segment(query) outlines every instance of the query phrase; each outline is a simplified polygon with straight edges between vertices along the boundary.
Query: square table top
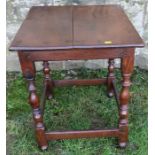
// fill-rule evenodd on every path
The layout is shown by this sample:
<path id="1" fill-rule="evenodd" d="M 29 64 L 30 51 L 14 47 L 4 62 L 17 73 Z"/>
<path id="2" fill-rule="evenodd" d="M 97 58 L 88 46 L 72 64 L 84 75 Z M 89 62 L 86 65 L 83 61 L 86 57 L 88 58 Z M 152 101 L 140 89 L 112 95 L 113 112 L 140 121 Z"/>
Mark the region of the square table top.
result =
<path id="1" fill-rule="evenodd" d="M 123 10 L 119 5 L 91 5 L 87 6 L 35 6 L 31 8 L 27 16 L 16 35 L 10 47 L 10 50 L 15 51 L 19 51 L 52 50 L 61 49 L 84 48 L 104 48 L 127 47 L 143 47 L 144 45 L 143 41 L 126 15 Z"/>

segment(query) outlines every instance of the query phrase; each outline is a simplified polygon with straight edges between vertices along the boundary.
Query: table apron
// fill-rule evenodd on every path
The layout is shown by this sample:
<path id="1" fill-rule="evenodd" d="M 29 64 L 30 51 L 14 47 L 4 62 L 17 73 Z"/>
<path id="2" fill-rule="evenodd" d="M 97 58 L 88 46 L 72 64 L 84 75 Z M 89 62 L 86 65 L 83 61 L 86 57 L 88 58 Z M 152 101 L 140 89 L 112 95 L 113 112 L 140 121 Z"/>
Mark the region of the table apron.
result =
<path id="1" fill-rule="evenodd" d="M 72 60 L 81 60 L 98 59 L 102 59 L 117 58 L 121 58 L 130 55 L 131 51 L 133 51 L 133 48 L 113 48 L 111 49 L 77 49 L 63 50 L 45 51 L 19 51 L 17 52 L 21 54 L 19 55 L 23 55 L 25 58 L 26 59 L 30 61 L 55 61 Z"/>

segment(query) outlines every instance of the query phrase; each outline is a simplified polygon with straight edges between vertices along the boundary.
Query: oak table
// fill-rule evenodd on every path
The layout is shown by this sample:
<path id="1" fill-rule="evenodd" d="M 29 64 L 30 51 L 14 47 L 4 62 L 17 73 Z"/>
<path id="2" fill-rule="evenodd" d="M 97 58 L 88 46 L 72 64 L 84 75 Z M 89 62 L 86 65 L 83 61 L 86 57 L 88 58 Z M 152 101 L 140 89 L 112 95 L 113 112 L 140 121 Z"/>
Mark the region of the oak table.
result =
<path id="1" fill-rule="evenodd" d="M 29 98 L 29 102 L 32 107 L 35 126 L 35 130 L 37 142 L 41 149 L 43 150 L 47 149 L 49 140 L 80 138 L 103 137 L 118 137 L 120 147 L 125 147 L 128 140 L 128 108 L 129 94 L 130 78 L 134 65 L 134 49 L 137 47 L 143 47 L 144 45 L 143 41 L 131 23 L 121 7 L 117 5 L 94 5 L 92 6 L 35 6 L 31 8 L 27 16 L 16 35 L 10 47 L 10 51 L 17 51 L 23 75 L 28 82 Z M 44 91 L 43 100 L 52 98 L 52 89 L 55 87 L 77 85 L 101 85 L 106 84 L 108 96 L 112 98 L 113 94 L 118 104 L 119 110 L 119 118 L 118 127 L 114 129 L 104 130 L 71 131 L 60 131 L 46 132 L 43 121 L 43 114 L 45 102 L 40 103 L 39 98 L 36 92 L 35 81 L 35 75 L 36 71 L 35 66 L 36 61 L 43 61 L 44 83 Z M 87 60 L 89 59 L 108 59 L 108 74 L 106 78 L 85 80 L 87 79 L 79 80 L 51 80 L 49 65 L 48 61 L 83 60 Z M 122 86 L 120 93 L 117 93 L 114 82 L 115 78 L 114 73 L 114 58 L 121 58 Z"/>

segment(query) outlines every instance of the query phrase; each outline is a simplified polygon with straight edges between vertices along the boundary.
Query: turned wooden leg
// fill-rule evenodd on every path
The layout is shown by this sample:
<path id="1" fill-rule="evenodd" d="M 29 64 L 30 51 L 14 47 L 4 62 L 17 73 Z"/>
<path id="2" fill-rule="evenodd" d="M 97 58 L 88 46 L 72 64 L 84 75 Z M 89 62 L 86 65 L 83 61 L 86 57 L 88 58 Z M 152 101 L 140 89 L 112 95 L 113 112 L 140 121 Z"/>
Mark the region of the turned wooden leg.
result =
<path id="1" fill-rule="evenodd" d="M 119 146 L 122 148 L 126 147 L 128 139 L 128 104 L 130 95 L 129 92 L 129 86 L 131 85 L 130 78 L 131 74 L 133 70 L 134 62 L 134 50 L 131 50 L 130 56 L 124 57 L 121 60 L 121 67 L 123 80 L 122 85 L 122 89 L 120 93 L 120 99 L 119 116 L 119 129 L 120 131 Z"/>
<path id="2" fill-rule="evenodd" d="M 44 83 L 46 86 L 46 95 L 48 99 L 52 99 L 53 97 L 52 88 L 53 86 L 52 81 L 50 77 L 50 70 L 48 61 L 44 61 L 43 64 L 44 69 L 43 67 L 44 77 Z"/>
<path id="3" fill-rule="evenodd" d="M 43 119 L 40 108 L 39 103 L 39 99 L 36 93 L 36 90 L 34 82 L 34 78 L 30 79 L 27 79 L 28 83 L 29 95 L 29 102 L 32 107 L 33 111 L 33 117 L 35 124 L 35 128 L 37 141 L 39 146 L 40 146 L 42 150 L 46 150 L 48 146 L 47 141 L 45 135 L 45 128 L 43 123 Z"/>
<path id="4" fill-rule="evenodd" d="M 114 73 L 114 59 L 109 59 L 108 64 L 108 70 L 107 83 L 107 88 L 108 96 L 111 97 L 114 95 L 112 82 L 115 78 Z"/>
<path id="5" fill-rule="evenodd" d="M 22 71 L 24 76 L 28 82 L 29 98 L 29 102 L 32 108 L 33 113 L 33 117 L 35 125 L 35 130 L 37 142 L 39 146 L 42 150 L 46 150 L 48 146 L 48 144 L 45 135 L 45 128 L 43 122 L 43 118 L 41 112 L 39 103 L 39 99 L 36 93 L 36 89 L 34 79 L 35 81 L 35 66 L 33 62 L 26 58 L 28 57 L 22 52 L 18 52 L 20 62 Z"/>

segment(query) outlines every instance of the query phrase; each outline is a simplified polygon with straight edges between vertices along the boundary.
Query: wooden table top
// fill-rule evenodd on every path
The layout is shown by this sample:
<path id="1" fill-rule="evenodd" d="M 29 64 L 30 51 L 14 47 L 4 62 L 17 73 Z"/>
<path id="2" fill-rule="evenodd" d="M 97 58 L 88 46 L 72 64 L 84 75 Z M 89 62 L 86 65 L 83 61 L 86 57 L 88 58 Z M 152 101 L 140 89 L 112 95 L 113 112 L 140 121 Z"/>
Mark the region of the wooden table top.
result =
<path id="1" fill-rule="evenodd" d="M 144 45 L 143 41 L 131 23 L 121 7 L 117 5 L 95 5 L 91 6 L 35 6 L 31 8 L 27 16 L 16 35 L 9 49 L 13 51 L 26 50 L 48 50 L 61 49 L 84 48 L 100 48 L 123 47 L 143 47 Z"/>

